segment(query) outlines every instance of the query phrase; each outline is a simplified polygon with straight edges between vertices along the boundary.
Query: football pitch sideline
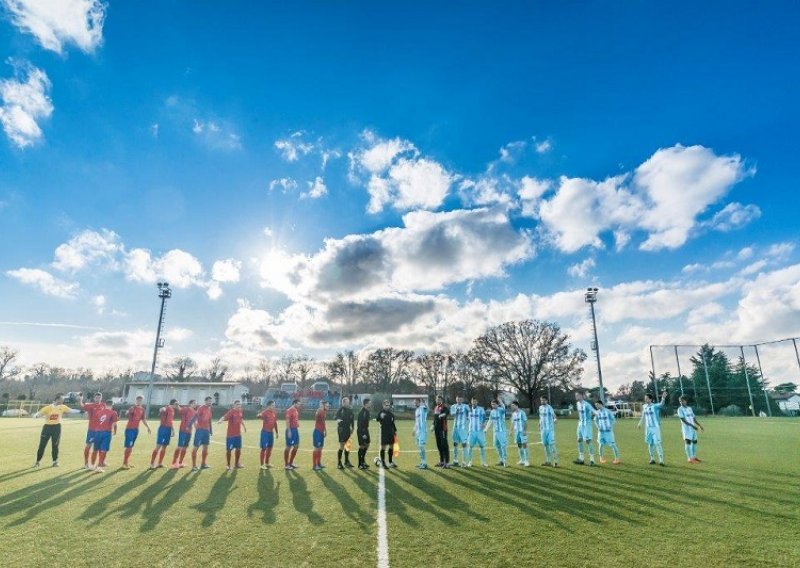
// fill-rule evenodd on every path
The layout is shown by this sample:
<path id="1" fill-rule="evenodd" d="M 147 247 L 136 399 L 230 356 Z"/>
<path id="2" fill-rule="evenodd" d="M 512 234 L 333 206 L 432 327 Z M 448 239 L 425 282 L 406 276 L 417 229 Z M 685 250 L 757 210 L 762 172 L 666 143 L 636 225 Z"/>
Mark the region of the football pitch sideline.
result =
<path id="1" fill-rule="evenodd" d="M 573 465 L 575 421 L 561 420 L 556 427 L 561 469 L 541 468 L 542 446 L 531 446 L 531 467 L 495 467 L 497 455 L 489 450 L 490 468 L 418 471 L 410 421 L 398 421 L 402 453 L 396 460 L 400 468 L 385 472 L 385 533 L 388 539 L 388 565 L 393 567 L 444 566 L 637 566 L 800 566 L 800 452 L 800 421 L 791 419 L 706 418 L 699 446 L 700 465 L 687 465 L 677 420 L 669 417 L 662 425 L 667 467 L 649 466 L 643 437 L 634 420 L 621 420 L 615 427 L 623 464 L 592 467 Z M 282 469 L 282 439 L 272 454 L 273 469 L 264 471 L 258 468 L 259 421 L 247 421 L 243 454 L 244 469 L 226 473 L 224 445 L 212 443 L 209 461 L 212 469 L 193 474 L 188 470 L 146 470 L 155 439 L 142 430 L 131 460 L 136 469 L 121 471 L 122 435 L 115 437 L 105 474 L 82 471 L 86 421 L 69 419 L 63 427 L 60 468 L 49 468 L 49 448 L 40 469 L 31 469 L 42 423 L 31 419 L 1 419 L 0 424 L 0 524 L 6 561 L 26 565 L 55 562 L 67 566 L 355 566 L 379 566 L 379 471 L 373 466 L 367 471 L 337 471 L 335 430 L 329 435 L 321 473 L 311 472 L 311 421 L 303 421 L 297 472 Z M 428 447 L 428 463 L 438 462 L 432 435 Z M 517 463 L 516 448 L 509 446 L 510 463 Z M 221 426 L 214 441 L 224 441 Z M 379 434 L 373 425 L 373 442 Z"/>

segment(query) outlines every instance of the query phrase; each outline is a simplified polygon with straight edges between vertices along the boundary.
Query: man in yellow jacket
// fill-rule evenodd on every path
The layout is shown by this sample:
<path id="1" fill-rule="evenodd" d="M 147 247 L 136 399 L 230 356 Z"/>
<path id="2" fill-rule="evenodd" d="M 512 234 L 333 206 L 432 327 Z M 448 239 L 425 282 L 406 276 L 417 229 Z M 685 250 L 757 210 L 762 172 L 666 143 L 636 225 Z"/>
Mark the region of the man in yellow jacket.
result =
<path id="1" fill-rule="evenodd" d="M 57 394 L 51 404 L 40 409 L 34 416 L 34 418 L 45 417 L 45 423 L 42 429 L 39 446 L 37 452 L 36 462 L 33 467 L 39 467 L 48 442 L 51 442 L 51 451 L 53 462 L 52 467 L 58 467 L 59 446 L 61 431 L 62 415 L 69 413 L 79 413 L 81 410 L 73 409 L 63 404 L 63 394 Z"/>

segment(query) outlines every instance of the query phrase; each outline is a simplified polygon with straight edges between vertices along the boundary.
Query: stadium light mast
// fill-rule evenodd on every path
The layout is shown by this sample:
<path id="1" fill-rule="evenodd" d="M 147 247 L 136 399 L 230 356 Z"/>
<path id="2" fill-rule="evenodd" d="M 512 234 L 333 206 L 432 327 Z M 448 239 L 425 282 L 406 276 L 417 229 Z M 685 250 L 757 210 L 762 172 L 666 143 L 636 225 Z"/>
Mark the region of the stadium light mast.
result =
<path id="1" fill-rule="evenodd" d="M 163 329 L 165 311 L 167 299 L 171 298 L 171 290 L 167 282 L 158 282 L 157 284 L 159 291 L 158 296 L 161 300 L 160 310 L 157 330 L 155 342 L 146 400 L 146 416 L 149 416 L 151 404 L 152 392 L 159 349 L 164 346 L 164 341 L 161 337 Z"/>
<path id="2" fill-rule="evenodd" d="M 594 339 L 592 345 L 592 349 L 595 353 L 596 357 L 598 375 L 600 390 L 600 398 L 604 407 L 606 403 L 601 367 L 599 345 L 598 340 L 594 305 L 597 300 L 598 288 L 594 287 L 595 288 L 589 287 L 585 294 L 585 302 L 589 304 L 592 318 L 593 330 L 593 335 Z"/>

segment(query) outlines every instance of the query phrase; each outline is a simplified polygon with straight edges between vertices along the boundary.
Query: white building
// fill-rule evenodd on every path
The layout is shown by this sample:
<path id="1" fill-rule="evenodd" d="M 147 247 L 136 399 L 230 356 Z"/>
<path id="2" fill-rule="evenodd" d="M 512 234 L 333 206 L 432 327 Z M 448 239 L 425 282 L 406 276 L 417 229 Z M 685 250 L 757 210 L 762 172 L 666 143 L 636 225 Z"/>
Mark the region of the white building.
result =
<path id="1" fill-rule="evenodd" d="M 772 396 L 783 413 L 793 416 L 800 414 L 800 394 L 792 393 L 773 393 Z"/>
<path id="2" fill-rule="evenodd" d="M 200 405 L 207 396 L 214 396 L 215 404 L 222 406 L 229 406 L 236 400 L 242 400 L 244 395 L 249 395 L 249 388 L 235 382 L 154 382 L 151 401 L 152 406 L 168 404 L 170 400 L 175 399 L 182 405 L 193 399 Z M 133 381 L 125 385 L 123 396 L 126 403 L 132 404 L 136 397 L 140 395 L 147 398 L 148 381 Z"/>

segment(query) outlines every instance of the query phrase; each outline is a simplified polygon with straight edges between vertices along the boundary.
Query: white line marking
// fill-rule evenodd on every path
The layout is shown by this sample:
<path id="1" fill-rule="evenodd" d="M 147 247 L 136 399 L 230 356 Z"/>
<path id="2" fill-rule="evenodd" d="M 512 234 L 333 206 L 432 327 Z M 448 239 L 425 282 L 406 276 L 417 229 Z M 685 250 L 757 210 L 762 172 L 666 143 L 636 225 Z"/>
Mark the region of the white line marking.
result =
<path id="1" fill-rule="evenodd" d="M 387 527 L 385 499 L 385 473 L 383 468 L 379 468 L 378 499 L 377 523 L 378 527 L 377 540 L 377 568 L 389 568 L 388 532 Z"/>
<path id="2" fill-rule="evenodd" d="M 324 448 L 322 453 L 333 453 L 338 451 L 338 444 L 333 443 L 333 447 Z M 260 446 L 253 446 L 243 444 L 242 449 L 256 449 L 260 450 Z M 418 450 L 400 450 L 400 453 L 404 453 L 419 454 Z M 303 452 L 310 453 L 314 451 L 314 449 L 298 448 L 298 452 Z M 224 446 L 227 444 L 212 439 L 209 443 Z M 532 442 L 527 445 L 541 445 L 541 442 Z M 487 446 L 486 450 L 496 451 L 496 448 Z M 273 446 L 273 450 L 277 449 L 278 445 L 277 444 Z"/>

